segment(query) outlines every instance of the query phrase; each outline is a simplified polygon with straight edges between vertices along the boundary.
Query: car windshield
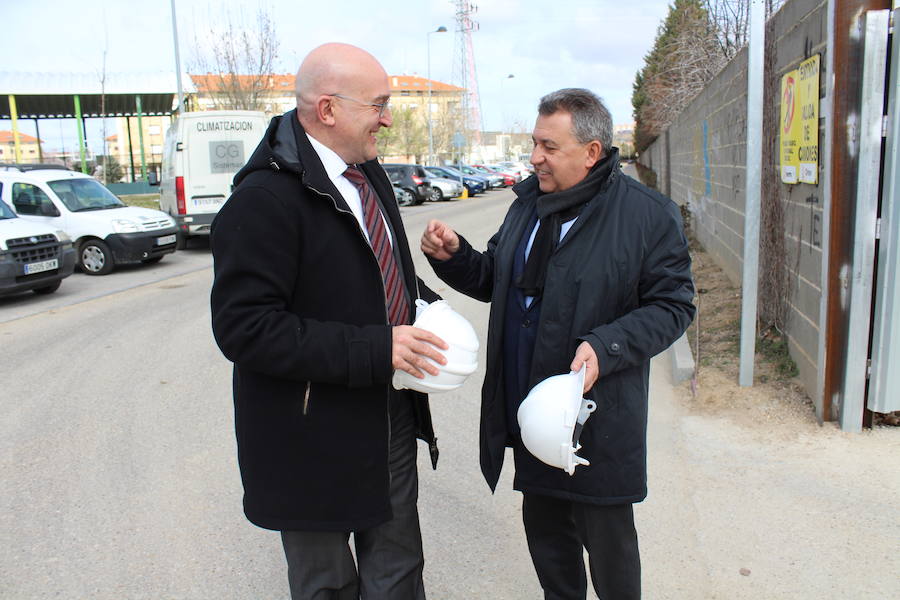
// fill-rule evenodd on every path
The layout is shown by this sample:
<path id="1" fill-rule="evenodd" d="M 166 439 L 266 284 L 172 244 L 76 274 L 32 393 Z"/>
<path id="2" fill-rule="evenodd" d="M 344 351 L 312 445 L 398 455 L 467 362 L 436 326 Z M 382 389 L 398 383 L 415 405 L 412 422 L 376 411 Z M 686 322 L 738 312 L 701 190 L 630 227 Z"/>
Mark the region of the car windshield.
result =
<path id="1" fill-rule="evenodd" d="M 48 185 L 70 211 L 75 212 L 120 208 L 126 206 L 104 186 L 96 180 L 87 178 L 73 178 L 49 182 Z"/>

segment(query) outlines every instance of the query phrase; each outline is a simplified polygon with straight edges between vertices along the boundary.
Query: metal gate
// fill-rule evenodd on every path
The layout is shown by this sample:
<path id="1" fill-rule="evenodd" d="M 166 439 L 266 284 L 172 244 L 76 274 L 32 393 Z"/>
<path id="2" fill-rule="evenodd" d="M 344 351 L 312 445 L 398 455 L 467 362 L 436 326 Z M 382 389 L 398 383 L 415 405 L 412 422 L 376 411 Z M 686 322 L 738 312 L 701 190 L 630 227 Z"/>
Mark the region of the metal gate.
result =
<path id="1" fill-rule="evenodd" d="M 863 405 L 871 411 L 882 413 L 900 410 L 900 79 L 900 44 L 891 41 L 894 23 L 900 22 L 900 9 L 865 12 L 862 30 L 865 34 L 861 104 L 859 119 L 859 148 L 851 274 L 849 288 L 849 330 L 840 415 L 841 429 L 858 432 L 862 427 Z"/>

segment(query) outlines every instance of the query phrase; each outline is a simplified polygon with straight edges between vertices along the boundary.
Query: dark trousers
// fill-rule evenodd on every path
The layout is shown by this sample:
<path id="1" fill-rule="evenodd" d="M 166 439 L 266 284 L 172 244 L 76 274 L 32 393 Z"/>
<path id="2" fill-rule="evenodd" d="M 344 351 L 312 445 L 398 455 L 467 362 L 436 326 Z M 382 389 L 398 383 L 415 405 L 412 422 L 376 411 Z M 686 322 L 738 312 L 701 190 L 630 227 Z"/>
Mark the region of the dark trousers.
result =
<path id="1" fill-rule="evenodd" d="M 349 547 L 349 532 L 320 532 L 282 531 L 282 540 L 288 564 L 288 575 L 292 600 L 425 600 L 422 576 L 424 562 L 417 508 L 417 485 L 415 428 L 411 405 L 407 394 L 393 393 L 391 398 L 390 495 L 393 519 L 371 529 L 353 532 L 356 563 Z"/>
<path id="2" fill-rule="evenodd" d="M 631 600 L 640 598 L 640 559 L 632 505 L 599 506 L 533 494 L 523 494 L 523 518 L 529 550 L 546 600 L 586 600 L 587 586 L 583 555 L 583 548 L 588 551 L 590 571 L 594 590 L 601 600 Z"/>

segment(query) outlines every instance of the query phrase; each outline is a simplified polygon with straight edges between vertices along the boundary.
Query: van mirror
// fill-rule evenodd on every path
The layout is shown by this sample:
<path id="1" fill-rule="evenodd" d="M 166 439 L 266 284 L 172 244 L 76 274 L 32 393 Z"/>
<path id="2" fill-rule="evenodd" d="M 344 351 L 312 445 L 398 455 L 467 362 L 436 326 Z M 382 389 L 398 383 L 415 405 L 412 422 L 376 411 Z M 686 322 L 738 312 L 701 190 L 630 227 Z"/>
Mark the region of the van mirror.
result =
<path id="1" fill-rule="evenodd" d="M 148 173 L 148 184 L 151 186 L 158 186 L 160 183 L 157 173 L 154 171 L 152 171 Z"/>

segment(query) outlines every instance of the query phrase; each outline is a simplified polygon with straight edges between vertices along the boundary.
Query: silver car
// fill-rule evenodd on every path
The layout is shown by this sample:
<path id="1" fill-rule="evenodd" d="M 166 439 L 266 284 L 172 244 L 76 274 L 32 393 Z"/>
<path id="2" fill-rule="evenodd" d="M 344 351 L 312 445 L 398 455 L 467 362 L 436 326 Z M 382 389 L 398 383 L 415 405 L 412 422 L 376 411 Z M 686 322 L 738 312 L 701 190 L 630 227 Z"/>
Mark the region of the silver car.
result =
<path id="1" fill-rule="evenodd" d="M 431 194 L 429 198 L 430 201 L 437 201 L 448 200 L 461 195 L 463 190 L 462 186 L 458 181 L 450 179 L 430 176 L 432 188 Z"/>

